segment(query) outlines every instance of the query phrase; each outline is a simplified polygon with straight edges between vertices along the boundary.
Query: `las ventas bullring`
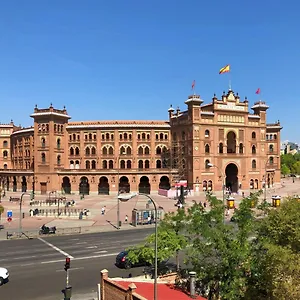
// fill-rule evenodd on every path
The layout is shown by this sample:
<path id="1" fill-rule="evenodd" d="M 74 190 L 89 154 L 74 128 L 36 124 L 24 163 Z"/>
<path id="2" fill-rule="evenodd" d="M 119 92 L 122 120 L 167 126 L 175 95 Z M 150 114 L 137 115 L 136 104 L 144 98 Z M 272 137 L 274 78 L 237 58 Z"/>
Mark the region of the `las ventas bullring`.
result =
<path id="1" fill-rule="evenodd" d="M 218 99 L 216 95 L 206 105 L 199 95 L 191 95 L 185 102 L 184 109 L 175 109 L 171 106 L 168 110 L 168 120 L 156 121 L 137 120 L 133 121 L 70 121 L 71 117 L 64 106 L 62 110 L 51 105 L 47 108 L 35 108 L 30 116 L 33 120 L 33 126 L 28 128 L 17 126 L 12 122 L 0 125 L 1 133 L 0 140 L 1 154 L 0 161 L 2 188 L 8 191 L 33 191 L 37 194 L 44 194 L 53 190 L 60 190 L 66 193 L 97 194 L 116 194 L 119 180 L 120 191 L 129 192 L 157 193 L 158 189 L 167 190 L 180 180 L 187 181 L 188 188 L 195 193 L 209 190 L 216 191 L 222 190 L 223 177 L 227 188 L 234 192 L 245 189 L 261 189 L 266 183 L 269 188 L 280 181 L 280 132 L 282 128 L 279 121 L 267 124 L 267 111 L 270 107 L 263 101 L 256 102 L 250 109 L 247 98 L 241 100 L 238 94 L 230 90 Z"/>

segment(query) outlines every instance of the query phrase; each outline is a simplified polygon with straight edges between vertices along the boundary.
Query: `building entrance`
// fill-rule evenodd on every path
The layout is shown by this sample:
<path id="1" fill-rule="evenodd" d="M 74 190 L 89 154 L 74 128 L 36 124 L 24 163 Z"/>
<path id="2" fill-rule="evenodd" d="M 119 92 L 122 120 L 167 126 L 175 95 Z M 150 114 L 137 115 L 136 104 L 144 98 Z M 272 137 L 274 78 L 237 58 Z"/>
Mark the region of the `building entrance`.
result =
<path id="1" fill-rule="evenodd" d="M 238 169 L 236 165 L 232 163 L 231 163 L 226 167 L 225 171 L 226 177 L 226 188 L 228 188 L 231 192 L 236 193 L 238 190 Z"/>

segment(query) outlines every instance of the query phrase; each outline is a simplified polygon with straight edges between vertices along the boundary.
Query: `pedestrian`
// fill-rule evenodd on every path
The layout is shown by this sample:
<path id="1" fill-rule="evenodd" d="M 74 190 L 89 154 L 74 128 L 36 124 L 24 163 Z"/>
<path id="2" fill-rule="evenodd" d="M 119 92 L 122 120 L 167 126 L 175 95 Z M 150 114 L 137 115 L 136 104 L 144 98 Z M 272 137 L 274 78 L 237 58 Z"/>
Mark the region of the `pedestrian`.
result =
<path id="1" fill-rule="evenodd" d="M 207 205 L 205 201 L 204 203 L 204 207 L 205 209 Z"/>
<path id="2" fill-rule="evenodd" d="M 128 215 L 126 215 L 125 218 L 125 223 L 128 223 Z"/>
<path id="3" fill-rule="evenodd" d="M 101 210 L 101 214 L 104 215 L 105 215 L 105 211 L 106 207 L 104 205 Z"/>
<path id="4" fill-rule="evenodd" d="M 151 217 L 149 215 L 147 219 L 149 225 L 150 223 L 151 225 Z"/>

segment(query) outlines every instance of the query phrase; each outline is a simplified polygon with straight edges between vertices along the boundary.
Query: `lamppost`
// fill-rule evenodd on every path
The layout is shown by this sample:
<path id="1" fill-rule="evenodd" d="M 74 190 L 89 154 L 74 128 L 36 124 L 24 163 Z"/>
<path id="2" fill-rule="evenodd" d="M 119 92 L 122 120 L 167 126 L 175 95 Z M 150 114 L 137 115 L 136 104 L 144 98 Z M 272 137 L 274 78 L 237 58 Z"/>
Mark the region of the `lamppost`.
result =
<path id="1" fill-rule="evenodd" d="M 265 181 L 264 190 L 264 202 L 266 202 L 267 198 L 266 200 L 267 196 L 267 166 L 270 161 L 270 157 L 271 158 L 270 156 L 266 161 L 265 166 L 265 173 L 264 178 L 265 176 L 264 181 Z M 276 156 L 277 160 L 279 157 L 280 156 Z"/>
<path id="2" fill-rule="evenodd" d="M 157 222 L 158 224 L 157 211 L 157 207 L 153 199 L 147 194 L 139 193 L 141 194 L 119 194 L 117 199 L 123 202 L 126 202 L 131 199 L 137 196 L 137 195 L 141 195 L 147 197 L 152 203 L 154 207 L 155 213 L 155 242 L 154 246 L 155 250 L 154 267 L 154 300 L 157 300 L 157 285 L 158 261 L 158 229 Z"/>
<path id="3" fill-rule="evenodd" d="M 117 198 L 117 229 L 120 229 L 120 205 L 119 201 L 120 189 L 120 166 L 119 162 L 120 164 L 120 159 L 121 155 L 125 155 L 126 154 L 125 150 L 124 152 L 120 153 L 120 156 L 119 154 L 117 161 L 118 167 L 117 171 L 118 169 L 117 177 L 118 177 L 117 181 L 118 179 L 118 183 L 117 187 L 118 185 Z"/>
<path id="4" fill-rule="evenodd" d="M 29 194 L 27 192 L 23 192 L 21 195 L 21 196 L 19 204 L 19 237 L 21 237 L 22 233 L 22 207 L 23 197 L 25 194 Z"/>
<path id="5" fill-rule="evenodd" d="M 211 163 L 207 163 L 207 165 L 209 168 L 213 168 L 213 167 L 217 168 L 221 176 L 222 180 L 222 198 L 224 208 L 225 206 L 225 178 L 220 168 L 217 166 Z M 225 225 L 225 214 L 223 211 L 223 222 Z"/>

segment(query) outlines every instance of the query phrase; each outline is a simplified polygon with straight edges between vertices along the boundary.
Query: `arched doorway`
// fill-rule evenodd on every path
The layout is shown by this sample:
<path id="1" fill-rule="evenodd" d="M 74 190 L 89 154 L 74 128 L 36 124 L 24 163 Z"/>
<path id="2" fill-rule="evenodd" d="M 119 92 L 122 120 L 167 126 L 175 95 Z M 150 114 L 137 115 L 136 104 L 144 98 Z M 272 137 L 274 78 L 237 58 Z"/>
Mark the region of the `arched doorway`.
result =
<path id="1" fill-rule="evenodd" d="M 227 153 L 236 153 L 236 136 L 235 132 L 231 131 L 227 134 Z"/>
<path id="2" fill-rule="evenodd" d="M 81 177 L 79 187 L 79 193 L 85 195 L 89 195 L 89 185 L 88 178 L 86 177 Z"/>
<path id="3" fill-rule="evenodd" d="M 13 192 L 16 192 L 17 190 L 17 180 L 15 175 L 13 178 Z"/>
<path id="4" fill-rule="evenodd" d="M 63 190 L 65 194 L 71 194 L 71 185 L 69 177 L 65 176 L 64 178 L 63 176 L 62 189 Z"/>
<path id="5" fill-rule="evenodd" d="M 159 189 L 169 190 L 170 188 L 170 182 L 168 177 L 167 176 L 163 176 L 160 178 Z"/>
<path id="6" fill-rule="evenodd" d="M 129 193 L 130 191 L 130 186 L 128 178 L 126 176 L 122 176 L 119 181 L 119 193 Z"/>
<path id="7" fill-rule="evenodd" d="M 103 176 L 99 179 L 98 190 L 98 194 L 109 195 L 109 185 L 108 178 L 104 176 Z"/>
<path id="8" fill-rule="evenodd" d="M 227 188 L 232 192 L 236 193 L 238 190 L 238 169 L 236 165 L 232 163 L 228 164 L 225 170 L 226 178 L 226 188 Z"/>
<path id="9" fill-rule="evenodd" d="M 22 192 L 26 192 L 27 190 L 27 183 L 26 178 L 24 175 L 22 178 Z"/>
<path id="10" fill-rule="evenodd" d="M 150 194 L 151 187 L 150 185 L 149 178 L 147 176 L 143 176 L 140 178 L 139 189 L 139 193 Z"/>

